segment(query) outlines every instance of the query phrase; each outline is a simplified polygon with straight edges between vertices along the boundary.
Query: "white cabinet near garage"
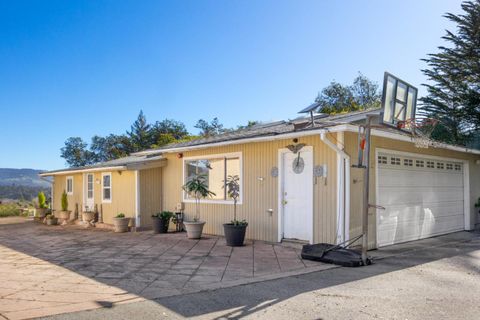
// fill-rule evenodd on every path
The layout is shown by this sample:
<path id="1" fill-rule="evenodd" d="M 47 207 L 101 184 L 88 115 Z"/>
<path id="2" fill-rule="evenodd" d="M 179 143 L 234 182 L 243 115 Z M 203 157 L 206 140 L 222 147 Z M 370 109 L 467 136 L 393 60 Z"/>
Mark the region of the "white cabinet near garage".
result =
<path id="1" fill-rule="evenodd" d="M 463 230 L 465 225 L 464 212 L 464 185 L 463 162 L 421 155 L 381 152 L 377 152 L 377 178 L 377 204 L 383 206 L 386 210 L 377 210 L 377 247 L 430 237 L 437 235 Z"/>

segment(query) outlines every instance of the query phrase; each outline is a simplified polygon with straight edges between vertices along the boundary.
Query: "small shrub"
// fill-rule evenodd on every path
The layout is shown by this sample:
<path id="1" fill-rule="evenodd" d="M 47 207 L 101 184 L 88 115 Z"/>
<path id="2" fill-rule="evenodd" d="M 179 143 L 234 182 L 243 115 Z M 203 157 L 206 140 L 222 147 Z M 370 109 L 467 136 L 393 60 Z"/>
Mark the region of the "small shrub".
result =
<path id="1" fill-rule="evenodd" d="M 66 191 L 64 190 L 61 197 L 61 203 L 62 211 L 68 211 L 68 199 Z"/>
<path id="2" fill-rule="evenodd" d="M 0 217 L 19 216 L 21 215 L 21 211 L 19 207 L 16 204 L 12 203 L 9 203 L 5 204 L 1 204 L 0 207 Z"/>
<path id="3" fill-rule="evenodd" d="M 118 213 L 116 216 L 116 218 L 125 218 L 125 214 L 123 213 Z"/>
<path id="4" fill-rule="evenodd" d="M 163 212 L 153 214 L 152 217 L 156 217 L 159 218 L 165 222 L 169 222 L 172 217 L 174 216 L 173 212 L 167 211 L 161 211 Z"/>
<path id="5" fill-rule="evenodd" d="M 47 208 L 46 199 L 46 195 L 45 197 L 44 191 L 43 193 L 42 191 L 38 193 L 38 202 L 39 208 Z"/>

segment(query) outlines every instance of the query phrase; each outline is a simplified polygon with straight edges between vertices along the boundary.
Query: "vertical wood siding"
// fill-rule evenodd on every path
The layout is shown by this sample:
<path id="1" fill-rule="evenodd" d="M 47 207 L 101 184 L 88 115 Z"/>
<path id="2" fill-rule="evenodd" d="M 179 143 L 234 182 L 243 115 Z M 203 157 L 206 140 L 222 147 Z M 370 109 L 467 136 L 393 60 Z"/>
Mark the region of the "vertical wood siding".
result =
<path id="1" fill-rule="evenodd" d="M 103 223 L 113 224 L 113 218 L 119 213 L 124 213 L 126 217 L 135 218 L 135 176 L 134 171 L 112 171 L 111 184 L 112 187 L 111 192 L 112 199 L 111 203 L 102 203 L 102 172 L 96 172 L 94 176 L 95 184 L 94 190 L 95 198 L 95 204 L 97 204 L 99 211 L 102 206 L 103 214 Z M 100 180 L 100 184 L 96 183 Z"/>
<path id="2" fill-rule="evenodd" d="M 81 204 L 83 197 L 83 183 L 82 174 L 69 174 L 67 175 L 55 176 L 53 184 L 53 204 L 52 208 L 59 211 L 62 210 L 61 205 L 61 200 L 62 194 L 65 189 L 66 192 L 66 176 L 73 176 L 73 195 L 67 195 L 68 203 L 68 210 L 73 212 L 75 209 L 75 204 L 77 203 Z"/>
<path id="3" fill-rule="evenodd" d="M 473 227 L 478 221 L 478 215 L 475 211 L 474 204 L 480 195 L 480 166 L 475 163 L 480 156 L 432 147 L 425 149 L 415 147 L 413 143 L 400 141 L 379 137 L 372 137 L 372 142 L 370 158 L 371 159 L 370 174 L 370 187 L 371 203 L 375 205 L 376 201 L 375 170 L 377 163 L 375 156 L 375 149 L 380 148 L 412 153 L 465 160 L 469 160 L 471 222 Z M 350 227 L 350 238 L 361 234 L 361 211 L 363 201 L 362 197 L 363 191 L 363 169 L 351 168 L 351 204 Z M 357 133 L 346 132 L 345 135 L 345 151 L 351 156 L 352 164 L 357 164 Z M 376 248 L 376 209 L 371 209 L 369 215 L 369 248 Z"/>
<path id="4" fill-rule="evenodd" d="M 195 156 L 241 152 L 243 160 L 243 204 L 238 205 L 238 219 L 246 219 L 249 223 L 247 230 L 247 238 L 269 241 L 277 241 L 278 233 L 278 177 L 272 177 L 270 173 L 273 167 L 279 167 L 278 158 L 278 150 L 292 143 L 291 139 L 262 142 L 211 148 L 183 153 L 184 158 Z M 314 158 L 314 166 L 327 164 L 328 170 L 328 175 L 326 182 L 319 177 L 314 186 L 314 221 L 305 221 L 306 228 L 310 228 L 314 222 L 314 242 L 330 242 L 335 241 L 336 227 L 336 154 L 323 143 L 318 136 L 301 137 L 298 142 L 313 146 Z M 178 159 L 176 154 L 167 154 L 167 166 L 163 168 L 163 210 L 173 210 L 177 203 L 182 201 L 183 159 Z M 203 203 L 201 207 L 201 219 L 207 221 L 204 231 L 210 234 L 223 234 L 223 223 L 229 222 L 233 217 L 233 205 L 227 204 Z M 185 203 L 185 209 L 186 217 L 191 219 L 195 210 L 194 203 Z M 270 209 L 274 210 L 272 215 L 267 211 Z"/>
<path id="5" fill-rule="evenodd" d="M 103 222 L 113 224 L 112 218 L 118 213 L 123 212 L 128 217 L 134 217 L 135 209 L 135 180 L 133 171 L 122 171 L 121 175 L 117 170 L 112 172 L 112 203 L 102 203 L 101 194 L 102 196 L 101 179 L 102 179 L 101 172 L 94 172 L 94 202 L 98 207 L 98 211 L 103 205 Z M 68 196 L 69 206 L 69 210 L 74 211 L 76 203 L 79 207 L 79 213 L 81 214 L 84 203 L 83 195 L 84 191 L 84 173 L 79 173 L 75 174 L 70 174 L 54 176 L 54 201 L 53 208 L 56 210 L 61 210 L 61 196 L 66 187 L 66 176 L 74 176 L 74 184 L 73 195 Z"/>
<path id="6" fill-rule="evenodd" d="M 139 170 L 140 196 L 140 227 L 151 227 L 152 224 L 151 215 L 162 210 L 162 168 L 152 168 L 154 169 Z"/>

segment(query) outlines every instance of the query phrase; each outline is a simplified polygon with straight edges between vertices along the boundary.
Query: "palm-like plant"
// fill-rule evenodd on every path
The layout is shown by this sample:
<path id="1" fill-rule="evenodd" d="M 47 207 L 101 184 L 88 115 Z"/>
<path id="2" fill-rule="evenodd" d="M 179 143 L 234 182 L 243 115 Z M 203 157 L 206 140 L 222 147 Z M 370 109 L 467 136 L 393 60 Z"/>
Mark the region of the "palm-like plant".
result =
<path id="1" fill-rule="evenodd" d="M 240 186 L 239 181 L 240 179 L 238 175 L 229 175 L 225 183 L 225 186 L 227 190 L 227 194 L 234 202 L 234 218 L 232 221 L 233 224 L 237 225 L 238 223 L 236 216 L 236 207 L 240 193 Z"/>
<path id="2" fill-rule="evenodd" d="M 198 174 L 200 175 L 195 175 L 189 179 L 182 187 L 184 191 L 195 198 L 196 210 L 194 220 L 195 222 L 199 221 L 200 217 L 199 208 L 200 200 L 214 195 L 216 194 L 208 189 L 207 177 L 203 174 Z"/>

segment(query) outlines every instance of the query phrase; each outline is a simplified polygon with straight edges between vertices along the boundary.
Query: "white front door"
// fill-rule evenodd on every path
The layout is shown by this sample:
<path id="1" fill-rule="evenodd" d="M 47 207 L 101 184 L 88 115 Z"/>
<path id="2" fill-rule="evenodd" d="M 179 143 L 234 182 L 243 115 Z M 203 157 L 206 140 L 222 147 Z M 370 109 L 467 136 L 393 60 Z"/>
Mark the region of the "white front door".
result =
<path id="1" fill-rule="evenodd" d="M 296 154 L 289 151 L 283 151 L 281 155 L 281 189 L 280 191 L 283 234 L 283 238 L 301 240 L 313 242 L 313 152 L 312 147 L 304 147 Z"/>
<path id="2" fill-rule="evenodd" d="M 89 173 L 87 174 L 86 174 L 85 195 L 85 209 L 89 210 L 93 210 L 94 208 L 94 175 L 93 173 Z"/>

